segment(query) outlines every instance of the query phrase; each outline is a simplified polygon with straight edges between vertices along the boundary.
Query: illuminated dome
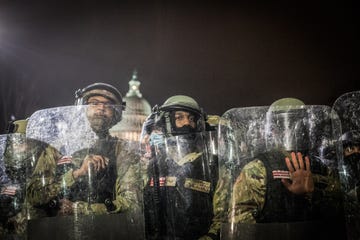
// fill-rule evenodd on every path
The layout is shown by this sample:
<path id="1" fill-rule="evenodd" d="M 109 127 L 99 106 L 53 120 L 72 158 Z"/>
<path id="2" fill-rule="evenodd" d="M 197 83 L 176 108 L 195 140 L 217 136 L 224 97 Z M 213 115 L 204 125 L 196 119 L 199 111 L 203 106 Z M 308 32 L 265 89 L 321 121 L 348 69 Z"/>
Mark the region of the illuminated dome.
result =
<path id="1" fill-rule="evenodd" d="M 147 100 L 143 98 L 141 93 L 139 89 L 140 83 L 137 79 L 137 73 L 138 72 L 134 71 L 132 78 L 129 82 L 129 90 L 126 95 L 123 99 L 126 103 L 126 108 L 123 113 L 123 117 L 121 121 L 110 130 L 111 135 L 117 136 L 119 138 L 128 140 L 133 141 L 139 141 L 140 136 L 143 124 L 146 118 L 151 112 L 151 107 Z"/>

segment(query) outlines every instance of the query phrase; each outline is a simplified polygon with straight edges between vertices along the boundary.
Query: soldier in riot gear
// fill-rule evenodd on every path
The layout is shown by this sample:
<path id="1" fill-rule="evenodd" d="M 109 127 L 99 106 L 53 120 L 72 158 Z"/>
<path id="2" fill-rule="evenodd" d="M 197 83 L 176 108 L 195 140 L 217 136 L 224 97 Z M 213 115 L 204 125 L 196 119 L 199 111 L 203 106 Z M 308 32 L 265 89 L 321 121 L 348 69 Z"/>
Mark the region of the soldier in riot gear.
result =
<path id="1" fill-rule="evenodd" d="M 207 234 L 212 219 L 212 197 L 214 188 L 209 169 L 207 148 L 204 136 L 206 116 L 193 98 L 182 95 L 177 95 L 167 99 L 163 105 L 154 107 L 152 117 L 148 120 L 154 125 L 150 129 L 147 123 L 143 125 L 148 129 L 148 134 L 152 145 L 153 157 L 149 159 L 148 170 L 148 180 L 145 189 L 145 197 L 144 197 L 147 234 L 147 239 L 197 239 Z"/>
<path id="2" fill-rule="evenodd" d="M 300 128 L 298 132 L 290 131 L 286 131 L 289 129 L 277 129 L 271 125 L 268 134 L 269 138 L 267 142 L 275 150 L 255 157 L 255 159 L 245 166 L 235 183 L 233 191 L 235 192 L 233 196 L 235 201 L 239 201 L 239 209 L 237 209 L 235 214 L 238 221 L 251 223 L 260 222 L 280 222 L 300 220 L 302 219 L 291 219 L 299 216 L 298 212 L 293 214 L 289 211 L 283 211 L 284 204 L 294 204 L 282 201 L 296 201 L 303 206 L 296 208 L 292 208 L 293 210 L 297 209 L 307 214 L 304 210 L 309 208 L 309 202 L 306 198 L 306 194 L 311 193 L 314 188 L 310 166 L 310 161 L 308 157 L 304 158 L 300 150 L 304 150 L 294 142 L 298 140 L 305 140 L 304 136 L 290 136 L 290 134 L 305 134 Z M 259 199 L 256 200 L 257 204 L 250 208 L 246 206 L 247 210 L 241 210 L 245 195 L 242 190 L 244 186 L 250 184 L 245 182 L 250 180 L 251 176 L 256 176 L 256 182 L 254 178 L 254 184 L 257 184 L 256 188 L 250 188 L 249 191 L 259 191 Z M 290 175 L 286 178 L 281 178 L 281 183 L 273 177 L 276 170 L 283 171 L 284 174 L 291 174 L 292 181 L 289 181 Z M 284 121 L 279 117 L 285 117 L 284 114 L 290 116 L 289 112 L 286 112 L 276 115 L 276 119 L 270 121 Z M 282 150 L 276 146 L 280 140 L 285 140 L 285 148 Z M 296 102 L 291 105 L 298 106 L 305 105 L 300 102 Z M 296 127 L 301 128 L 300 123 Z M 282 183 L 286 188 L 281 187 Z M 274 131 L 284 131 L 275 133 Z M 248 191 L 246 195 L 250 195 Z M 268 116 L 273 118 L 273 115 Z M 279 136 L 274 138 L 274 135 Z M 280 204 L 276 206 L 273 204 Z M 291 152 L 291 156 L 288 152 Z"/>
<path id="3" fill-rule="evenodd" d="M 46 149 L 46 145 L 39 144 L 26 139 L 25 135 L 28 119 L 21 120 L 16 120 L 9 123 L 7 134 L 0 137 L 5 137 L 5 147 L 4 152 L 1 157 L 0 169 L 1 173 L 0 189 L 1 219 L 2 226 L 6 229 L 5 236 L 0 233 L 0 237 L 12 237 L 21 239 L 25 237 L 27 218 L 27 212 L 31 211 L 33 215 L 41 215 L 42 213 L 27 207 L 25 196 L 26 183 L 30 178 L 31 173 L 35 164 L 34 159 L 38 158 L 41 154 Z"/>
<path id="4" fill-rule="evenodd" d="M 340 119 L 342 127 L 342 134 L 341 138 L 343 153 L 342 161 L 339 162 L 339 166 L 345 197 L 345 216 L 347 231 L 347 236 L 349 240 L 358 239 L 360 238 L 360 200 L 359 196 L 360 192 L 360 128 L 360 91 L 352 91 L 354 92 L 349 92 L 342 95 L 335 101 L 333 107 Z"/>
<path id="5" fill-rule="evenodd" d="M 267 109 L 266 113 L 262 114 L 262 109 L 252 109 L 260 115 L 259 120 L 264 126 L 257 142 L 265 143 L 262 151 L 258 149 L 257 154 L 246 163 L 242 168 L 239 175 L 234 175 L 229 212 L 229 224 L 223 231 L 225 239 L 229 238 L 264 239 L 272 234 L 279 239 L 286 239 L 290 238 L 299 239 L 309 235 L 314 238 L 312 231 L 326 229 L 331 225 L 323 224 L 324 219 L 330 221 L 337 220 L 341 205 L 334 209 L 327 201 L 334 201 L 341 200 L 338 180 L 332 171 L 324 172 L 314 172 L 314 160 L 309 160 L 316 157 L 313 152 L 316 144 L 321 144 L 320 140 L 325 139 L 324 132 L 319 132 L 318 128 L 323 130 L 332 125 L 324 126 L 324 121 L 319 113 L 325 114 L 327 108 L 322 108 L 318 111 L 316 109 L 307 108 L 303 102 L 297 99 L 285 98 L 275 102 Z M 322 215 L 322 210 L 318 210 L 320 206 L 326 210 L 331 218 L 327 219 Z M 342 236 L 342 231 L 336 231 L 338 235 Z M 241 111 L 233 113 L 241 116 Z M 328 231 L 324 236 L 331 236 Z M 332 223 L 336 227 L 340 229 L 339 225 Z M 234 226 L 239 228 L 234 232 Z M 337 161 L 333 157 L 332 162 Z M 320 221 L 315 223 L 311 221 Z"/>
<path id="6" fill-rule="evenodd" d="M 343 134 L 341 139 L 343 143 L 343 166 L 340 167 L 345 170 L 344 184 L 346 204 L 345 209 L 346 213 L 345 218 L 347 222 L 347 232 L 349 240 L 358 239 L 360 236 L 360 217 L 359 213 L 360 209 L 359 199 L 360 189 L 360 177 L 359 179 L 360 171 L 360 133 L 354 130 L 352 130 Z"/>
<path id="7" fill-rule="evenodd" d="M 80 107 L 86 104 L 86 117 L 92 130 L 96 136 L 96 140 L 90 147 L 73 152 L 70 156 L 63 154 L 49 158 L 39 159 L 28 188 L 27 196 L 30 203 L 36 206 L 47 210 L 50 215 L 97 214 L 124 212 L 131 210 L 138 210 L 140 206 L 138 194 L 140 187 L 136 164 L 139 162 L 136 154 L 129 151 L 125 143 L 109 134 L 109 129 L 121 119 L 125 104 L 119 91 L 111 85 L 104 83 L 95 83 L 77 91 L 75 104 Z M 88 139 L 78 139 L 86 141 Z"/>
<path id="8" fill-rule="evenodd" d="M 26 181 L 26 169 L 27 165 L 26 163 L 29 159 L 26 149 L 27 148 L 24 135 L 26 126 L 26 121 L 18 121 L 20 120 L 11 122 L 8 127 L 8 135 L 1 135 L 4 149 L 1 157 L 0 166 L 0 206 L 0 238 L 5 238 L 16 232 L 14 218 L 22 209 L 24 200 L 24 192 Z"/>
<path id="9" fill-rule="evenodd" d="M 358 179 L 358 177 L 360 173 L 360 132 L 356 131 L 353 131 L 355 130 L 344 133 L 341 138 L 343 144 L 343 148 L 344 162 L 345 165 L 349 175 L 349 187 L 352 189 L 356 189 L 358 188 L 360 183 L 360 179 Z"/>

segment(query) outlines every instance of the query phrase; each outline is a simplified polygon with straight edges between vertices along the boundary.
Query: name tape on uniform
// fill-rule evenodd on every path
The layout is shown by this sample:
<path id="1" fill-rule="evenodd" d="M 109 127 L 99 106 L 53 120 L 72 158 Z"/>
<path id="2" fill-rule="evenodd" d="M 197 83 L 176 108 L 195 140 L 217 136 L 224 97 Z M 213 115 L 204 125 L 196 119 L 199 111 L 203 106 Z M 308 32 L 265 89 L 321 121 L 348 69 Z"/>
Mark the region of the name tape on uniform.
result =
<path id="1" fill-rule="evenodd" d="M 185 180 L 184 187 L 187 188 L 198 191 L 206 193 L 209 193 L 210 191 L 210 189 L 211 183 L 206 181 L 195 179 L 190 178 L 186 178 Z"/>

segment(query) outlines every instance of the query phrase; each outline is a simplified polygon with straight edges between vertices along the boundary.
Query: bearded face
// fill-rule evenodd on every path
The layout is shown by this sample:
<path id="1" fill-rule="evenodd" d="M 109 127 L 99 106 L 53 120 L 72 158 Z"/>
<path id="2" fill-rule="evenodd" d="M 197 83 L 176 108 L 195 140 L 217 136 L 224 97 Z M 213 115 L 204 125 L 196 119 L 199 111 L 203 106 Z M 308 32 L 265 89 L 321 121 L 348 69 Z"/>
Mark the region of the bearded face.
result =
<path id="1" fill-rule="evenodd" d="M 87 110 L 87 117 L 89 121 L 91 127 L 96 134 L 101 135 L 107 134 L 109 129 L 113 126 L 114 118 L 114 110 L 112 105 L 113 105 L 112 101 L 104 97 L 100 96 L 94 96 L 89 98 L 87 102 L 89 106 Z"/>
<path id="2" fill-rule="evenodd" d="M 88 118 L 91 127 L 95 133 L 98 133 L 105 132 L 109 129 L 110 129 L 112 125 L 112 121 L 107 116 L 100 114 L 95 114 Z"/>

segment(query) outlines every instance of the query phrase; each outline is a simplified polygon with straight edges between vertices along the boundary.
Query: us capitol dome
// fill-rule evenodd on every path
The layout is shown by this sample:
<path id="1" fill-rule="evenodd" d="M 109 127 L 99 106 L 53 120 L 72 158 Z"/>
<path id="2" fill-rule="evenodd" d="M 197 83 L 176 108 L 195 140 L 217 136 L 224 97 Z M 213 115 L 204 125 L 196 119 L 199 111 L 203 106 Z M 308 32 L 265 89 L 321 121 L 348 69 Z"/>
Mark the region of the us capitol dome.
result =
<path id="1" fill-rule="evenodd" d="M 126 103 L 126 107 L 121 121 L 113 127 L 110 130 L 111 135 L 116 136 L 121 139 L 124 139 L 130 141 L 139 141 L 140 136 L 143 124 L 146 118 L 151 112 L 151 107 L 148 101 L 144 98 L 143 98 L 139 88 L 141 82 L 137 80 L 137 73 L 136 69 L 133 73 L 132 78 L 129 82 L 129 90 L 126 95 L 123 99 Z"/>

